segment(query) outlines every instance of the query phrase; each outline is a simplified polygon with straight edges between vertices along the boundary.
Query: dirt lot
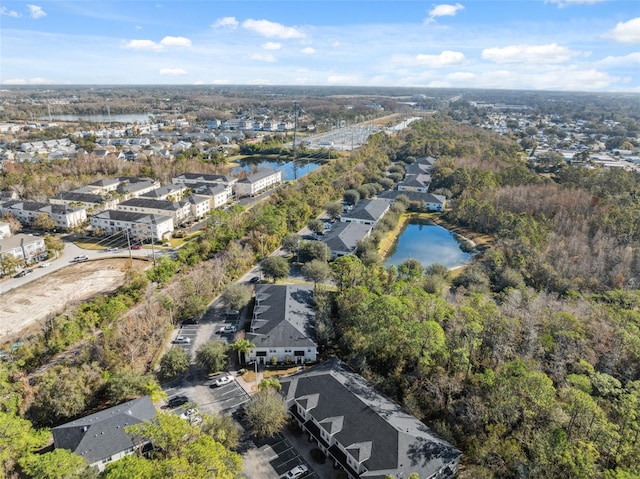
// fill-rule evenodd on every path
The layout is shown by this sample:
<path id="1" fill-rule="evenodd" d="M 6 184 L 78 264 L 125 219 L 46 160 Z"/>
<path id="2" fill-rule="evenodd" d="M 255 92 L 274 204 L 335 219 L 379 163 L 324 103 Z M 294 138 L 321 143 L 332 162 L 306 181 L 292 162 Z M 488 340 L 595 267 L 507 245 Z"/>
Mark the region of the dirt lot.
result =
<path id="1" fill-rule="evenodd" d="M 125 268 L 130 260 L 124 259 L 111 259 L 71 265 L 47 275 L 6 293 L 0 296 L 0 342 L 12 341 L 22 336 L 28 335 L 30 331 L 37 330 L 41 321 L 45 319 L 49 314 L 56 313 L 64 309 L 67 305 L 84 300 L 97 293 L 111 291 L 123 283 L 125 275 Z"/>

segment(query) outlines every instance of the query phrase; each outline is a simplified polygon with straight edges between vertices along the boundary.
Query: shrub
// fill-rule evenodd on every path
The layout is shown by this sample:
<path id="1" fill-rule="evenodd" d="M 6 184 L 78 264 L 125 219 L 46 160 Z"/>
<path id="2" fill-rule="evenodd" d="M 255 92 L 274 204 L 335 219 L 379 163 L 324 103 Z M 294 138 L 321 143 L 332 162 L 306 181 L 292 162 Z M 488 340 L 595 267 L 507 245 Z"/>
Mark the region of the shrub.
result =
<path id="1" fill-rule="evenodd" d="M 317 448 L 313 448 L 310 452 L 310 456 L 311 456 L 313 460 L 320 464 L 324 464 L 326 461 L 326 457 L 325 453 L 321 450 Z"/>

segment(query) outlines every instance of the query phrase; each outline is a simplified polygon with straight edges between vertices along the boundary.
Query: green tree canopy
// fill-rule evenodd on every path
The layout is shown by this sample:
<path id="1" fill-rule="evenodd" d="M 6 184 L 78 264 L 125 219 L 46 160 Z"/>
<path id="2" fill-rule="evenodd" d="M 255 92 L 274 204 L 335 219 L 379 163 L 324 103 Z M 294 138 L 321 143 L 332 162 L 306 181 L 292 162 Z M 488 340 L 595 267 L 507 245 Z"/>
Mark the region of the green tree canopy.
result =
<path id="1" fill-rule="evenodd" d="M 254 395 L 245 408 L 246 415 L 248 424 L 252 427 L 257 437 L 267 437 L 272 436 L 280 430 L 285 425 L 287 417 L 286 406 L 283 397 L 272 388 L 268 388 L 258 392 Z"/>
<path id="2" fill-rule="evenodd" d="M 251 300 L 251 291 L 249 287 L 240 283 L 233 283 L 226 286 L 221 296 L 221 300 L 223 304 L 227 309 L 236 310 L 241 310 Z"/>
<path id="3" fill-rule="evenodd" d="M 221 371 L 227 366 L 228 360 L 227 346 L 223 341 L 217 340 L 209 340 L 199 347 L 196 352 L 196 363 L 200 366 L 209 371 Z"/>
<path id="4" fill-rule="evenodd" d="M 188 369 L 190 361 L 188 353 L 180 347 L 172 347 L 165 353 L 160 362 L 160 375 L 165 378 L 170 379 L 174 378 L 183 373 Z"/>
<path id="5" fill-rule="evenodd" d="M 261 261 L 261 267 L 263 272 L 265 276 L 273 278 L 274 282 L 278 279 L 286 278 L 289 274 L 289 264 L 285 257 L 278 256 L 270 256 Z"/>

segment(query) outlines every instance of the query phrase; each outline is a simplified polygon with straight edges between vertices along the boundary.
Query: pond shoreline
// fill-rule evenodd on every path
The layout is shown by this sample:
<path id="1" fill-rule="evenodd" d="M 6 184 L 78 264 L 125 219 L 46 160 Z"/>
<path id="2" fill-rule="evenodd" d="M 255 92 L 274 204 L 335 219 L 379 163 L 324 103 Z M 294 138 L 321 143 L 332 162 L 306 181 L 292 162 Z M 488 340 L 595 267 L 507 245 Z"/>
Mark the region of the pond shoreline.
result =
<path id="1" fill-rule="evenodd" d="M 382 239 L 379 246 L 378 251 L 383 260 L 386 261 L 396 245 L 401 234 L 410 221 L 421 220 L 445 228 L 450 232 L 461 242 L 467 243 L 474 252 L 484 251 L 493 243 L 493 239 L 486 235 L 481 235 L 462 227 L 450 224 L 441 218 L 440 214 L 436 213 L 406 213 L 402 215 L 395 228 L 387 233 Z M 461 265 L 450 269 L 459 270 L 467 265 Z"/>

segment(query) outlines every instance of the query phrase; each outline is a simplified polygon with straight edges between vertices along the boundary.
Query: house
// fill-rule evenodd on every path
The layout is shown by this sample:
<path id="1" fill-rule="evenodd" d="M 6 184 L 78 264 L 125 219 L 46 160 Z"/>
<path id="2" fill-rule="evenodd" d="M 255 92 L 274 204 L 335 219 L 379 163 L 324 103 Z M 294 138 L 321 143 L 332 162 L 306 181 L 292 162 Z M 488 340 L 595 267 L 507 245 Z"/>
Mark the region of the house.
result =
<path id="1" fill-rule="evenodd" d="M 123 211 L 142 213 L 166 216 L 172 217 L 174 224 L 179 225 L 184 223 L 189 219 L 191 212 L 191 208 L 188 202 L 184 201 L 154 200 L 156 199 L 139 197 L 129 199 L 118 204 L 117 209 Z"/>
<path id="2" fill-rule="evenodd" d="M 219 183 L 193 183 L 189 185 L 195 194 L 209 198 L 209 205 L 210 209 L 214 209 L 222 207 L 228 203 L 233 197 L 233 192 L 232 188 L 229 184 Z"/>
<path id="3" fill-rule="evenodd" d="M 338 222 L 333 225 L 330 231 L 324 234 L 322 240 L 329 248 L 331 252 L 331 260 L 344 255 L 352 254 L 355 250 L 359 241 L 369 236 L 372 229 L 372 225 L 367 225 L 355 223 L 346 223 Z"/>
<path id="4" fill-rule="evenodd" d="M 78 206 L 87 209 L 90 213 L 104 210 L 105 209 L 115 208 L 119 201 L 118 196 L 112 196 L 111 193 L 103 194 L 97 194 L 75 190 L 71 191 L 64 191 L 59 193 L 54 197 L 50 198 L 49 200 L 52 205 L 64 205 L 70 207 Z"/>
<path id="5" fill-rule="evenodd" d="M 282 176 L 281 171 L 266 167 L 260 169 L 255 173 L 248 176 L 238 181 L 235 187 L 237 197 L 253 196 L 281 183 L 282 181 Z"/>
<path id="6" fill-rule="evenodd" d="M 406 174 L 404 178 L 398 185 L 397 189 L 400 191 L 413 191 L 425 193 L 428 191 L 431 181 L 431 175 L 422 173 L 420 174 Z"/>
<path id="7" fill-rule="evenodd" d="M 0 215 L 7 213 L 13 214 L 16 219 L 22 223 L 30 225 L 39 214 L 45 214 L 55 221 L 57 227 L 64 229 L 70 229 L 81 225 L 87 220 L 87 214 L 85 206 L 70 206 L 67 204 L 51 204 L 32 201 L 13 200 L 0 204 Z"/>
<path id="8" fill-rule="evenodd" d="M 383 479 L 387 477 L 406 478 L 416 472 L 420 479 L 447 479 L 455 476 L 462 453 L 434 433 L 423 423 L 376 390 L 371 383 L 350 369 L 340 359 L 333 359 L 288 377 L 281 380 L 282 390 L 291 414 L 309 437 L 337 466 L 344 470 L 350 479 Z"/>
<path id="9" fill-rule="evenodd" d="M 126 231 L 130 233 L 132 238 L 144 240 L 155 240 L 169 238 L 174 229 L 173 217 L 169 216 L 137 212 L 133 212 L 117 210 L 107 210 L 90 217 L 90 222 L 93 228 L 97 228 L 101 230 L 106 234 L 111 234 L 122 231 Z"/>
<path id="10" fill-rule="evenodd" d="M 190 173 L 184 173 L 172 178 L 172 184 L 185 184 L 189 185 L 196 184 L 216 184 L 233 185 L 237 182 L 237 178 L 222 175 L 212 174 Z"/>
<path id="11" fill-rule="evenodd" d="M 309 361 L 315 361 L 317 356 L 317 346 L 315 338 L 315 312 L 313 308 L 313 287 L 306 285 L 272 285 L 262 284 L 255 287 L 255 301 L 250 330 L 245 336 L 254 346 L 244 358 L 248 361 L 257 361 L 260 365 L 272 362 L 274 357 L 278 362 L 289 362 L 300 364 Z"/>
<path id="12" fill-rule="evenodd" d="M 344 213 L 340 218 L 340 222 L 351 223 L 357 223 L 365 225 L 375 225 L 386 213 L 389 209 L 391 204 L 388 200 L 382 199 L 371 199 L 367 200 L 362 200 L 357 203 L 354 208 Z"/>
<path id="13" fill-rule="evenodd" d="M 189 205 L 190 209 L 190 213 L 192 217 L 199 220 L 205 217 L 211 210 L 209 198 L 205 196 L 195 195 L 191 195 L 185 200 Z"/>
<path id="14" fill-rule="evenodd" d="M 159 200 L 167 200 L 171 201 L 182 200 L 187 195 L 189 187 L 183 184 L 168 184 L 140 195 L 137 197 L 143 198 L 147 198 Z"/>
<path id="15" fill-rule="evenodd" d="M 440 212 L 444 211 L 447 205 L 448 201 L 445 196 L 441 195 L 411 191 L 404 191 L 395 190 L 391 191 L 384 191 L 378 194 L 378 198 L 386 199 L 395 202 L 396 198 L 400 196 L 404 196 L 410 200 L 408 201 L 419 203 L 428 211 L 436 211 Z"/>
<path id="16" fill-rule="evenodd" d="M 21 234 L 17 234 L 0 240 L 0 258 L 6 255 L 11 255 L 18 259 L 23 260 L 27 264 L 37 261 L 46 256 L 46 249 L 44 237 Z"/>
<path id="17" fill-rule="evenodd" d="M 108 463 L 115 461 L 135 452 L 144 452 L 151 447 L 149 441 L 139 437 L 130 437 L 126 430 L 127 426 L 131 426 L 152 420 L 156 414 L 156 410 L 151 400 L 148 396 L 136 399 L 53 428 L 54 447 L 70 450 L 86 460 L 90 466 L 102 472 Z"/>

